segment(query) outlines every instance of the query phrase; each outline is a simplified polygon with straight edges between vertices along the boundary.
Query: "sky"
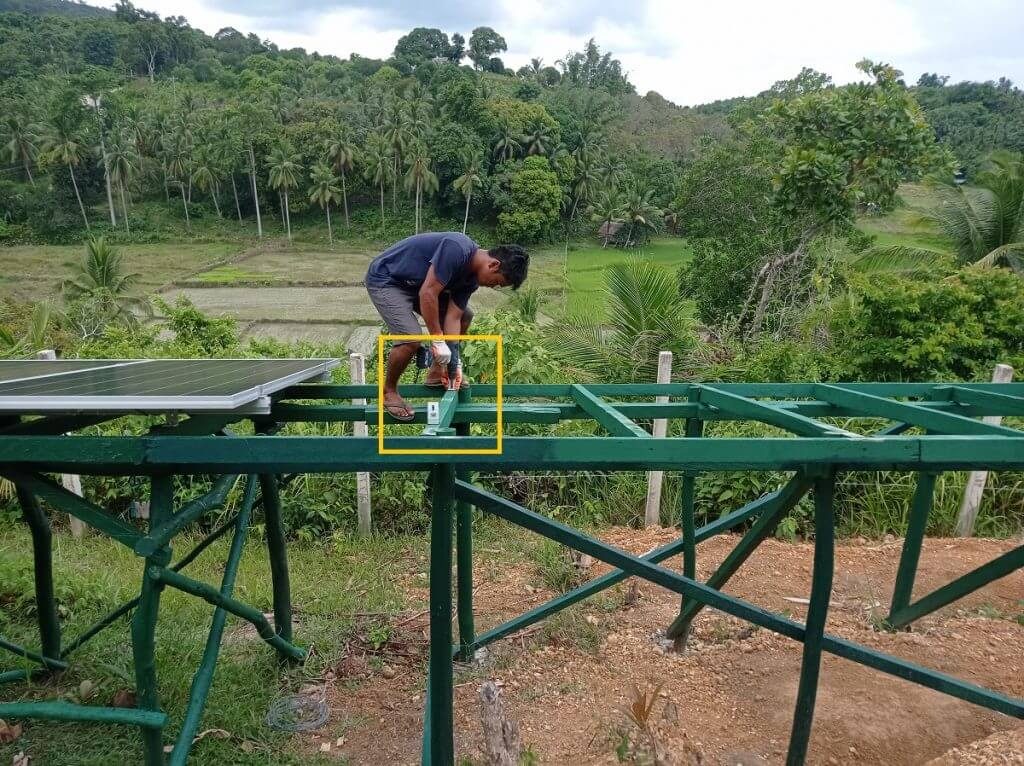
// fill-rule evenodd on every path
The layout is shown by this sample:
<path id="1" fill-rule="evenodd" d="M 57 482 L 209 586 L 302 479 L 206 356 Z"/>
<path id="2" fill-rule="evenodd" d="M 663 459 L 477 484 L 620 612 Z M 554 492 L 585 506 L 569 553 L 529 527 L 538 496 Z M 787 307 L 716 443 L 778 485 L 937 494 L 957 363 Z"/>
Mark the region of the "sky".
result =
<path id="1" fill-rule="evenodd" d="M 425 0 L 137 0 L 137 6 L 165 15 L 183 15 L 195 26 L 210 34 L 227 25 L 272 41 L 283 48 L 299 47 L 345 58 L 352 52 L 375 58 L 387 58 L 401 35 L 416 26 L 437 27 L 448 33 L 461 32 L 467 39 L 474 26 L 489 25 L 505 37 L 509 47 L 502 60 L 513 69 L 541 56 L 547 65 L 595 37 L 599 47 L 617 56 L 640 94 L 653 90 L 682 106 L 761 92 L 777 80 L 792 78 L 804 65 L 830 74 L 838 84 L 860 79 L 854 63 L 865 57 L 893 64 L 914 82 L 923 71 L 950 75 L 952 80 L 993 80 L 1005 75 L 1019 85 L 1024 84 L 1024 9 L 1021 0 L 838 0 L 618 0 Z"/>

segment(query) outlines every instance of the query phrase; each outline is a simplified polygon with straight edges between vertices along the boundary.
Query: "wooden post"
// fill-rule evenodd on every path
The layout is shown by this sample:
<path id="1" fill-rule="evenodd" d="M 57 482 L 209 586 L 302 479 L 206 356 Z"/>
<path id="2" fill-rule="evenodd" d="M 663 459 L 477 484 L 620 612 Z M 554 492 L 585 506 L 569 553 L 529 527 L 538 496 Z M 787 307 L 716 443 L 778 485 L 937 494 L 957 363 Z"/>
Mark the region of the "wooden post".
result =
<path id="1" fill-rule="evenodd" d="M 648 485 L 645 512 L 645 527 L 660 524 L 660 508 L 663 479 L 663 471 L 649 471 L 648 476 Z M 658 360 L 657 383 L 663 384 L 671 382 L 672 352 L 666 351 L 660 351 Z M 667 418 L 654 419 L 652 433 L 654 438 L 665 438 L 667 431 Z M 657 403 L 667 403 L 669 399 L 667 396 L 659 396 L 655 398 Z"/>
<path id="2" fill-rule="evenodd" d="M 64 488 L 79 496 L 83 495 L 80 476 L 72 474 L 63 474 L 61 477 L 61 482 Z M 87 528 L 84 522 L 72 516 L 69 516 L 70 527 L 73 537 L 78 538 L 83 537 Z M 56 360 L 57 356 L 55 351 L 51 349 L 41 350 L 36 353 L 36 359 L 43 360 Z"/>
<path id="3" fill-rule="evenodd" d="M 372 529 L 372 515 L 370 485 L 370 475 L 366 472 L 356 473 L 357 489 L 357 499 L 358 531 L 360 535 L 366 536 L 370 534 Z M 351 353 L 349 357 L 351 383 L 359 385 L 365 384 L 365 358 L 363 354 Z M 353 422 L 354 437 L 366 437 L 368 433 L 367 423 L 363 421 Z M 367 399 L 353 399 L 353 405 L 366 405 Z"/>
<path id="4" fill-rule="evenodd" d="M 969 537 L 973 535 L 977 516 L 979 512 L 984 490 L 987 482 L 988 471 L 972 471 L 969 475 L 955 530 L 955 534 L 960 537 Z M 1014 371 L 1011 366 L 1004 364 L 997 364 L 993 373 L 992 383 L 1007 383 L 1012 380 Z M 982 421 L 988 424 L 1000 425 L 1002 420 L 1001 416 L 985 416 Z"/>

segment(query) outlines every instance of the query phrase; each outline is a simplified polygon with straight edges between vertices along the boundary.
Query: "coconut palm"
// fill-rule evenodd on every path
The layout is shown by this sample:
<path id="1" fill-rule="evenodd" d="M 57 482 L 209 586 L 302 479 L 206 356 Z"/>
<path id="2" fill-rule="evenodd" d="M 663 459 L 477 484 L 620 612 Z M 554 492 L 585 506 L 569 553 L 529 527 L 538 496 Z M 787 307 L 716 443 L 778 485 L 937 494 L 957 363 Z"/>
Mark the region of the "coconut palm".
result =
<path id="1" fill-rule="evenodd" d="M 178 184 L 183 204 L 187 230 L 191 231 L 188 201 L 186 194 L 186 182 L 191 184 L 192 155 L 192 146 L 187 134 L 182 131 L 168 137 L 164 143 L 163 158 L 164 166 L 167 177 Z"/>
<path id="2" fill-rule="evenodd" d="M 300 163 L 300 156 L 283 147 L 277 147 L 268 158 L 269 168 L 269 179 L 271 186 L 283 195 L 283 211 L 289 242 L 292 238 L 290 226 L 289 191 L 298 187 L 298 180 L 302 169 Z"/>
<path id="3" fill-rule="evenodd" d="M 606 269 L 604 291 L 607 321 L 596 322 L 590 318 L 570 317 L 568 321 L 553 326 L 550 331 L 551 349 L 570 365 L 583 372 L 606 379 L 610 376 L 620 381 L 651 380 L 656 372 L 659 351 L 666 350 L 682 353 L 693 345 L 692 321 L 689 317 L 687 303 L 679 294 L 677 284 L 671 271 L 649 261 L 634 258 L 622 263 L 613 264 Z"/>
<path id="4" fill-rule="evenodd" d="M 1003 265 L 1024 274 L 1024 155 L 1007 152 L 998 152 L 990 156 L 984 168 L 976 177 L 972 186 L 959 187 L 939 186 L 940 203 L 924 215 L 951 243 L 960 263 L 973 263 L 988 267 Z M 863 270 L 916 271 L 926 269 L 942 256 L 941 252 L 918 247 L 902 245 L 872 248 L 854 263 Z"/>
<path id="5" fill-rule="evenodd" d="M 521 144 L 517 135 L 509 121 L 505 121 L 501 127 L 494 148 L 494 156 L 500 161 L 507 161 L 515 157 L 521 148 Z"/>
<path id="6" fill-rule="evenodd" d="M 414 207 L 415 211 L 415 233 L 419 233 L 421 222 L 421 213 L 424 194 L 430 195 L 438 190 L 439 182 L 437 176 L 430 168 L 431 161 L 424 144 L 418 144 L 413 147 L 409 161 L 409 165 L 405 178 L 405 186 L 407 191 L 414 191 L 415 195 Z"/>
<path id="7" fill-rule="evenodd" d="M 480 174 L 480 159 L 477 155 L 467 152 L 461 156 L 461 164 L 463 168 L 463 172 L 452 184 L 454 190 L 464 195 L 466 201 L 465 205 L 464 222 L 462 232 L 466 233 L 471 200 L 474 192 L 483 183 Z"/>
<path id="8" fill-rule="evenodd" d="M 537 121 L 527 129 L 527 131 L 522 137 L 522 145 L 527 156 L 538 155 L 543 156 L 548 154 L 554 142 L 550 126 L 542 122 Z"/>
<path id="9" fill-rule="evenodd" d="M 32 186 L 36 186 L 31 171 L 31 165 L 35 162 L 38 151 L 38 143 L 42 128 L 21 115 L 10 113 L 4 118 L 7 141 L 3 147 L 5 154 L 9 157 L 11 162 L 21 163 L 26 176 Z"/>
<path id="10" fill-rule="evenodd" d="M 203 149 L 197 153 L 195 164 L 191 176 L 191 180 L 201 191 L 210 193 L 213 200 L 218 218 L 222 218 L 217 193 L 219 189 L 221 169 L 218 163 L 216 146 L 205 145 Z"/>
<path id="11" fill-rule="evenodd" d="M 344 138 L 338 138 L 327 141 L 327 149 L 328 159 L 333 170 L 338 174 L 341 184 L 341 193 L 346 227 L 350 225 L 347 197 L 346 174 L 354 168 L 356 147 Z"/>
<path id="12" fill-rule="evenodd" d="M 400 170 L 406 150 L 413 138 L 400 102 L 396 100 L 392 105 L 390 112 L 388 116 L 384 136 L 389 146 L 393 165 L 391 176 L 393 211 L 397 212 L 397 183 Z"/>
<path id="13" fill-rule="evenodd" d="M 330 215 L 330 205 L 332 201 L 337 202 L 341 191 L 338 186 L 339 178 L 333 175 L 330 167 L 324 163 L 319 163 L 313 167 L 311 174 L 312 184 L 309 189 L 309 200 L 319 205 L 325 210 L 330 242 L 333 246 L 333 234 Z"/>
<path id="14" fill-rule="evenodd" d="M 653 190 L 643 188 L 638 186 L 628 191 L 623 202 L 622 211 L 624 220 L 629 226 L 626 241 L 627 247 L 636 244 L 637 239 L 654 230 L 659 220 L 663 217 L 663 213 L 653 202 Z"/>
<path id="15" fill-rule="evenodd" d="M 368 142 L 366 153 L 366 162 L 364 172 L 364 177 L 380 189 L 381 227 L 383 231 L 385 223 L 384 196 L 385 186 L 393 177 L 393 166 L 387 143 L 380 134 L 372 134 Z"/>
<path id="16" fill-rule="evenodd" d="M 603 248 L 606 248 L 611 238 L 610 231 L 612 223 L 618 220 L 622 213 L 622 204 L 617 190 L 613 188 L 600 192 L 589 208 L 594 221 L 599 222 L 603 241 Z"/>
<path id="17" fill-rule="evenodd" d="M 101 237 L 90 237 L 86 243 L 86 253 L 82 260 L 68 264 L 72 273 L 61 285 L 62 295 L 66 303 L 90 299 L 100 302 L 110 313 L 110 317 L 134 323 L 136 315 L 132 310 L 143 305 L 145 301 L 133 291 L 140 274 L 126 272 L 121 254 Z"/>
<path id="18" fill-rule="evenodd" d="M 133 144 L 124 137 L 115 137 L 110 144 L 107 155 L 107 165 L 109 169 L 112 182 L 118 187 L 126 232 L 130 230 L 126 200 L 126 189 L 136 172 L 139 159 L 135 152 Z"/>
<path id="19" fill-rule="evenodd" d="M 52 119 L 49 126 L 49 131 L 44 140 L 46 154 L 51 161 L 64 165 L 68 168 L 70 176 L 86 229 L 90 229 L 89 223 L 75 175 L 74 170 L 81 162 L 84 152 L 79 132 L 79 125 L 71 111 L 57 113 Z"/>
<path id="20" fill-rule="evenodd" d="M 572 220 L 580 203 L 586 203 L 593 195 L 596 189 L 601 183 L 600 176 L 595 163 L 590 155 L 579 153 L 578 171 L 573 184 L 573 204 L 569 216 L 570 220 Z"/>

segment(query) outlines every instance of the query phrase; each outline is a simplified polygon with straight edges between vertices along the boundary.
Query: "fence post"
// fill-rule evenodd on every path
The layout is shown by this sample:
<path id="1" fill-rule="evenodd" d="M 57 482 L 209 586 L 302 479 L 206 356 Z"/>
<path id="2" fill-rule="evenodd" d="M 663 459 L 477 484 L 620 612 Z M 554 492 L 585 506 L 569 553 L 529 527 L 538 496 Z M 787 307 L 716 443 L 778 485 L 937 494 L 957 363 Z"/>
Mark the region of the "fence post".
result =
<path id="1" fill-rule="evenodd" d="M 372 524 L 372 515 L 370 485 L 370 474 L 366 472 L 356 473 L 357 492 L 358 533 L 364 536 L 371 534 Z M 363 354 L 357 353 L 351 353 L 349 357 L 350 377 L 353 384 L 360 385 L 365 384 L 365 358 Z M 368 433 L 367 421 L 357 421 L 353 423 L 354 437 L 366 437 Z M 368 401 L 364 398 L 353 399 L 353 405 L 365 405 Z"/>
<path id="2" fill-rule="evenodd" d="M 960 537 L 969 537 L 973 535 L 977 516 L 979 512 L 984 490 L 987 482 L 988 471 L 972 471 L 969 475 L 955 529 L 955 534 Z M 992 383 L 1007 383 L 1012 380 L 1014 371 L 1011 366 L 1004 364 L 997 364 L 993 373 Z M 1001 416 L 985 416 L 982 421 L 988 424 L 1000 425 L 1002 420 Z"/>
<path id="3" fill-rule="evenodd" d="M 648 481 L 647 494 L 645 510 L 645 527 L 660 524 L 660 508 L 664 471 L 651 471 L 647 473 Z M 669 383 L 671 379 L 672 351 L 660 351 L 658 359 L 657 384 Z M 658 418 L 653 421 L 652 435 L 656 438 L 665 438 L 667 431 L 667 418 Z M 656 396 L 656 403 L 668 403 L 668 396 Z"/>
<path id="4" fill-rule="evenodd" d="M 80 476 L 73 474 L 63 474 L 61 477 L 61 482 L 65 489 L 79 496 L 83 495 Z M 70 527 L 73 537 L 80 538 L 84 536 L 87 528 L 84 522 L 72 516 L 69 516 Z M 51 349 L 37 351 L 35 357 L 40 360 L 56 360 L 57 356 L 55 351 Z"/>

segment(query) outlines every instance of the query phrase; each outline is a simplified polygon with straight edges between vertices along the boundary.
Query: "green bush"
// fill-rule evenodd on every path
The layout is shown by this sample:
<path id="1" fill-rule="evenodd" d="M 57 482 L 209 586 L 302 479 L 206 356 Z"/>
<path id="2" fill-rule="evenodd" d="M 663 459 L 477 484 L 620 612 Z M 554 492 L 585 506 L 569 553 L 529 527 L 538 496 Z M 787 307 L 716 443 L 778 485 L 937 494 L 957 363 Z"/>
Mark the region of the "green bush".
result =
<path id="1" fill-rule="evenodd" d="M 832 367 L 834 376 L 848 380 L 917 381 L 952 379 L 977 379 L 987 377 L 997 361 L 1020 366 L 1024 351 L 1024 280 L 1007 270 L 968 268 L 945 280 L 919 281 L 893 275 L 877 274 L 854 283 L 855 301 L 832 317 L 833 351 Z"/>

